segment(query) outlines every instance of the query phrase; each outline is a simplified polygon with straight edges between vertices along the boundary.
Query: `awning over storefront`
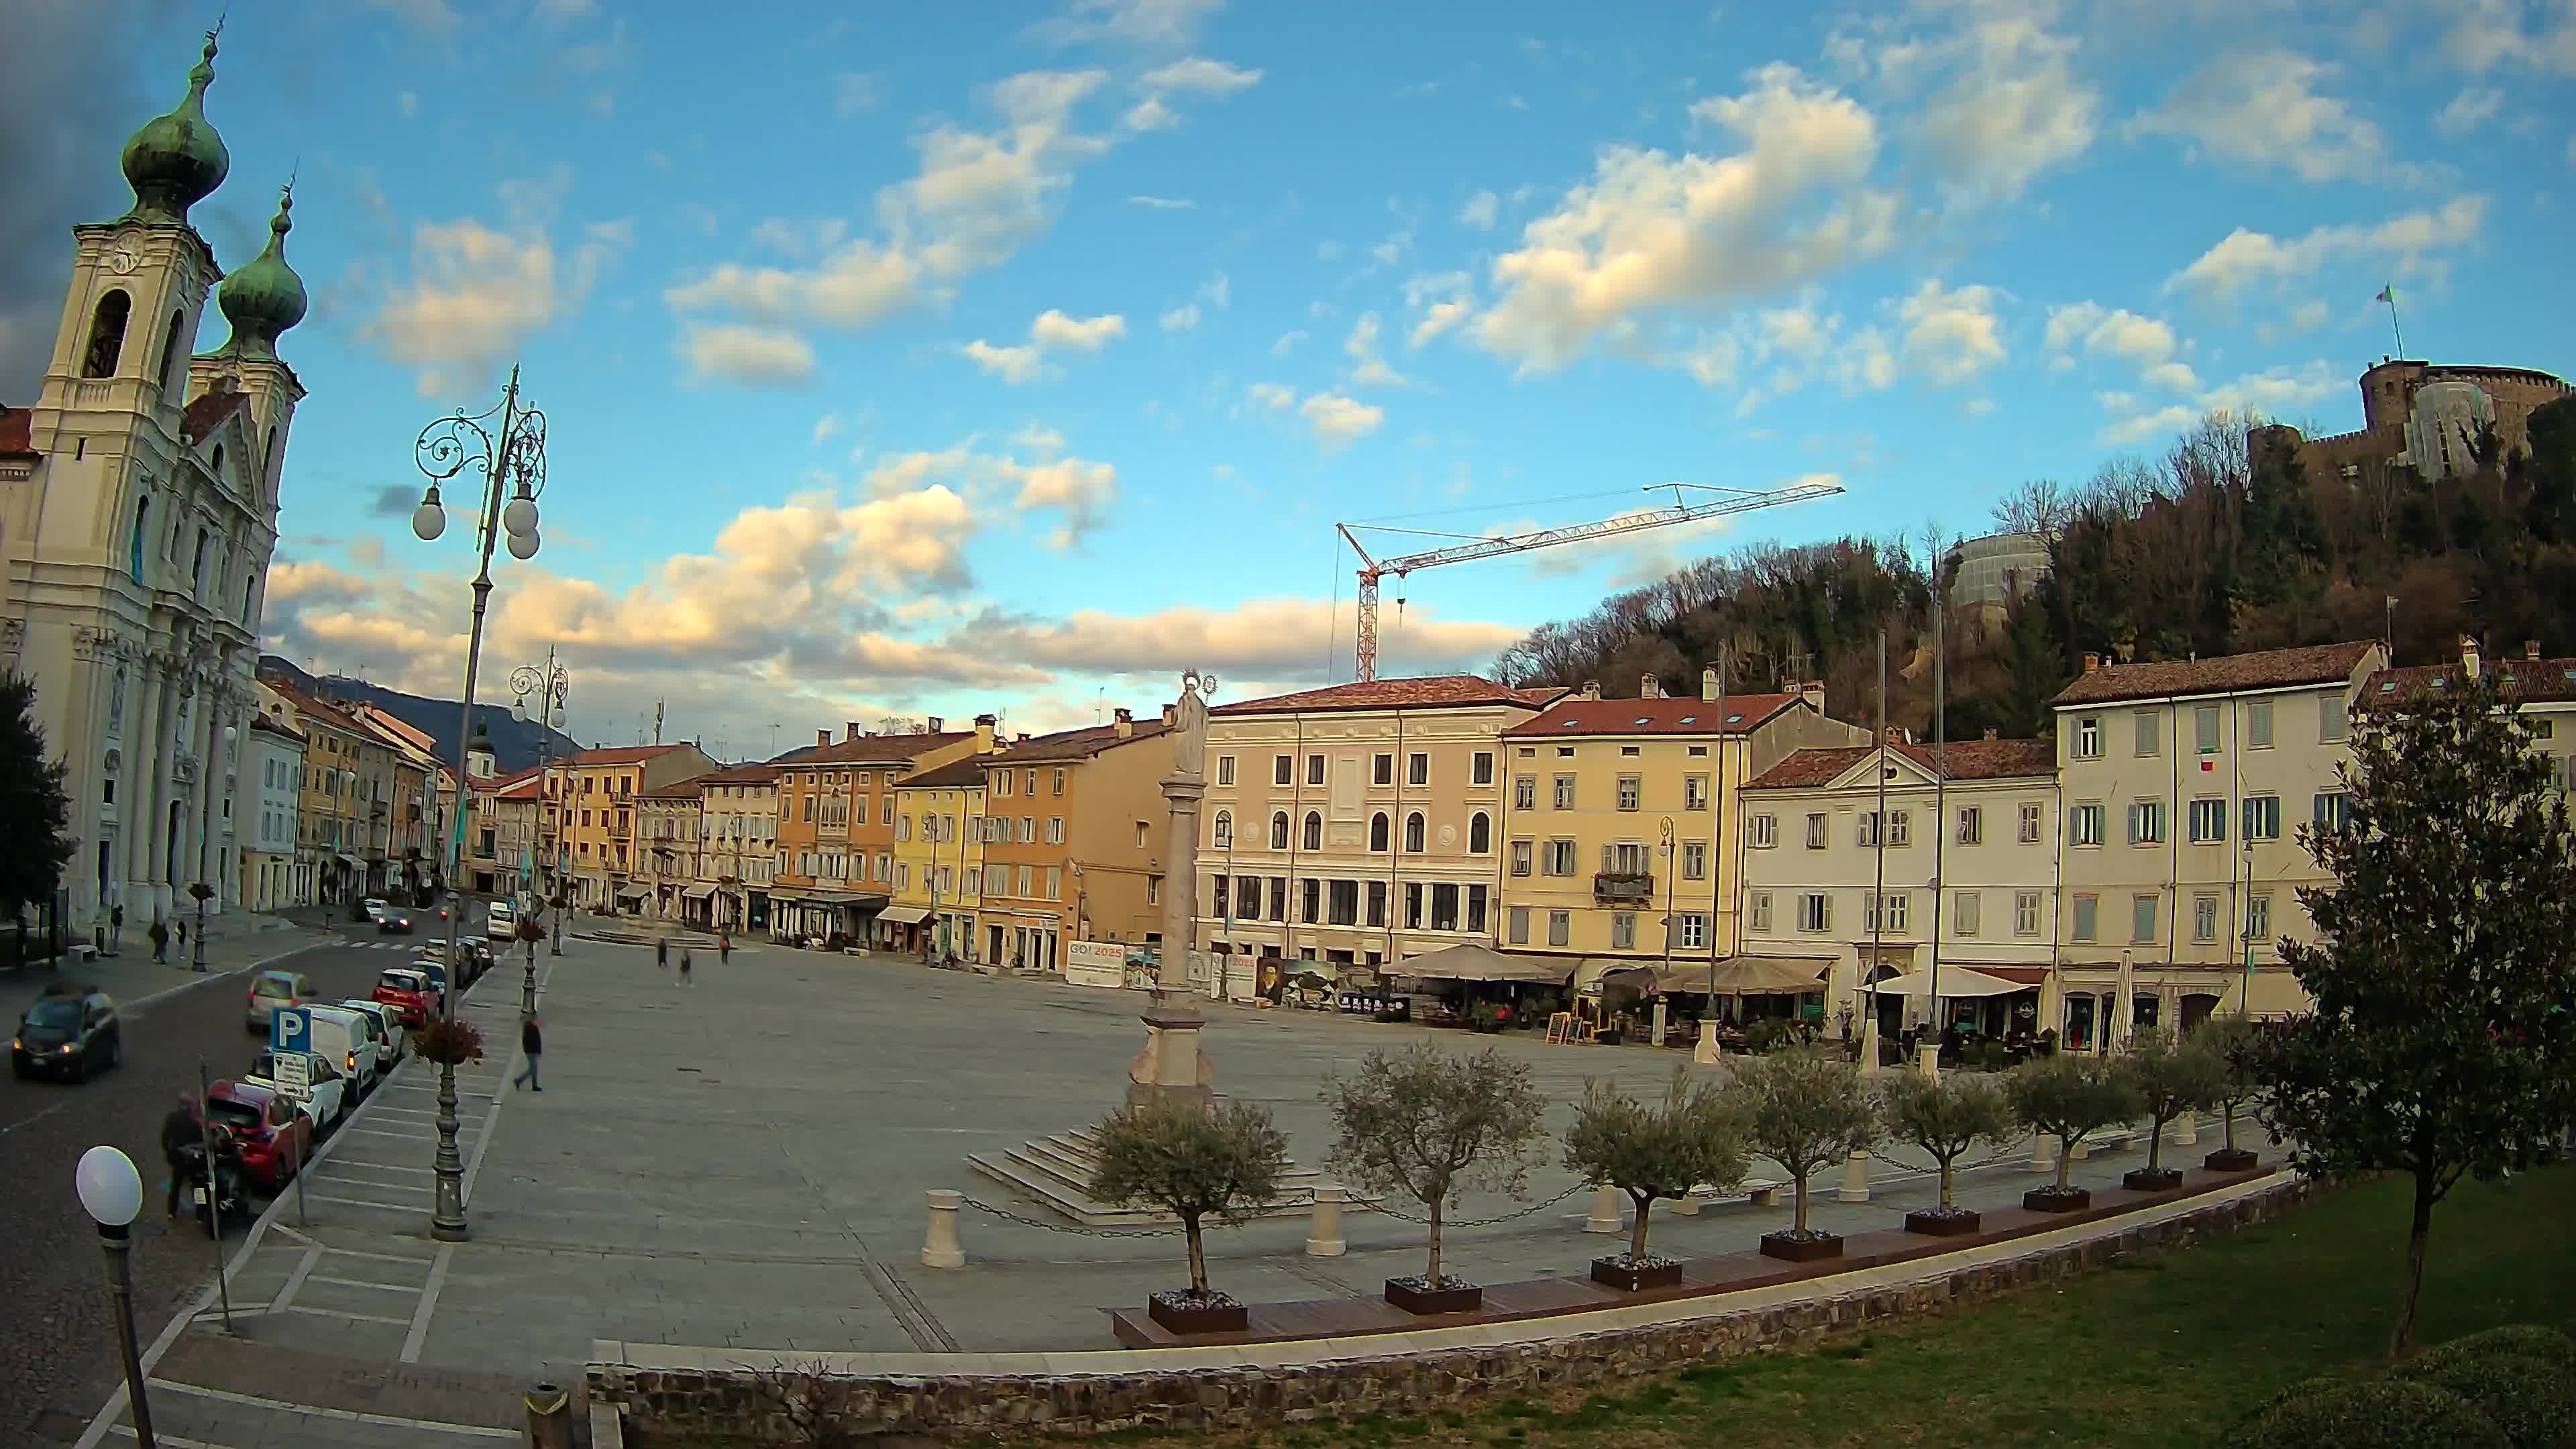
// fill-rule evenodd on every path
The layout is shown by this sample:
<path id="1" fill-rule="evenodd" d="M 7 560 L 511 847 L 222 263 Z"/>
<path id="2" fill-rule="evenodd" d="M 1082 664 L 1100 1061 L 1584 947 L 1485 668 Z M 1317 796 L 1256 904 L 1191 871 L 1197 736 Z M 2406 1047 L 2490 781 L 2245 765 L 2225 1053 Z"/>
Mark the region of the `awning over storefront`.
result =
<path id="1" fill-rule="evenodd" d="M 1949 966 L 1939 972 L 1938 993 L 1941 998 L 1973 998 L 2007 994 L 2028 989 L 2024 984 L 1960 966 Z M 1878 993 L 1892 995 L 1929 995 L 1934 989 L 1932 972 L 1924 970 L 1882 980 L 1873 987 Z"/>
<path id="2" fill-rule="evenodd" d="M 1690 961 L 1639 963 L 1594 958 L 1591 964 L 1610 966 L 1598 979 L 1602 985 L 1649 992 L 1733 995 L 1798 995 L 1822 990 L 1821 975 L 1830 964 L 1828 959 L 1747 955 L 1722 958 L 1712 965 L 1708 960 Z"/>
<path id="3" fill-rule="evenodd" d="M 887 896 L 872 894 L 865 895 L 836 891 L 773 887 L 770 893 L 773 899 L 786 903 L 822 906 L 882 906 L 888 900 Z"/>
<path id="4" fill-rule="evenodd" d="M 617 890 L 616 897 L 621 900 L 633 899 L 638 900 L 649 898 L 652 893 L 651 887 L 630 885 Z"/>
<path id="5" fill-rule="evenodd" d="M 336 858 L 346 867 L 353 870 L 363 870 L 366 863 L 353 853 L 342 852 L 337 854 Z"/>
<path id="6" fill-rule="evenodd" d="M 876 919 L 883 923 L 901 925 L 919 924 L 930 918 L 931 913 L 927 908 L 907 906 L 896 906 L 881 911 Z"/>
<path id="7" fill-rule="evenodd" d="M 1387 969 L 1398 975 L 1465 981 L 1515 982 L 1562 985 L 1569 979 L 1578 963 L 1575 958 L 1504 953 L 1477 944 L 1461 944 L 1423 955 L 1411 957 Z"/>
<path id="8" fill-rule="evenodd" d="M 713 885 L 693 885 L 684 889 L 682 894 L 685 899 L 697 900 L 710 898 L 717 888 Z"/>

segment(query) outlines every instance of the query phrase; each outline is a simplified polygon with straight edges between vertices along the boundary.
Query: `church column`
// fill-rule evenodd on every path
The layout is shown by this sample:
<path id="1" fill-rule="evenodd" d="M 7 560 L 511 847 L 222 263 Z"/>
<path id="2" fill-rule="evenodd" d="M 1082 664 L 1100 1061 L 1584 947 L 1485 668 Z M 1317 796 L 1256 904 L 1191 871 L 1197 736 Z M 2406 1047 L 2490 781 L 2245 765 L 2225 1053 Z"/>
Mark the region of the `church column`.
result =
<path id="1" fill-rule="evenodd" d="M 139 930 L 149 925 L 151 910 L 149 888 L 156 830 L 159 742 L 171 701 L 170 684 L 156 657 L 143 650 L 133 660 L 135 708 L 123 734 L 119 821 L 126 861 L 121 889 L 129 924 Z"/>
<path id="2" fill-rule="evenodd" d="M 154 810 L 148 829 L 152 845 L 147 877 L 152 905 L 167 919 L 175 908 L 172 886 L 171 831 L 172 808 L 175 803 L 185 815 L 185 794 L 177 778 L 176 764 L 180 742 L 197 709 L 194 697 L 194 681 L 189 677 L 184 662 L 174 657 L 169 664 L 169 701 L 157 739 L 153 758 Z"/>

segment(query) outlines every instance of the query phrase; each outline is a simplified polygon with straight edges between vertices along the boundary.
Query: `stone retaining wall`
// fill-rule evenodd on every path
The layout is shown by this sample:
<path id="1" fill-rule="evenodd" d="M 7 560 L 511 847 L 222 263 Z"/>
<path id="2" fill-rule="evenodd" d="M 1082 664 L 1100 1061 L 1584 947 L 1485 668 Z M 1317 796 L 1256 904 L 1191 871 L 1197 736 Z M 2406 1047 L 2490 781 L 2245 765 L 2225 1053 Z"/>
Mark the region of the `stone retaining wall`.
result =
<path id="1" fill-rule="evenodd" d="M 725 1436 L 761 1444 L 795 1444 L 781 1392 L 818 1395 L 850 1434 L 992 1435 L 1028 1431 L 1077 1436 L 1138 1427 L 1240 1428 L 1386 1412 L 1414 1413 L 1637 1377 L 1788 1346 L 1888 1318 L 1923 1313 L 2075 1274 L 2136 1252 L 2183 1246 L 2269 1220 L 2298 1205 L 2311 1189 L 2302 1179 L 2171 1217 L 1902 1284 L 1642 1326 L 1544 1339 L 1545 1320 L 1527 1322 L 1533 1342 L 1347 1358 L 1285 1367 L 1239 1366 L 1072 1375 L 1020 1374 L 793 1376 L 764 1383 L 750 1365 L 830 1365 L 835 1355 L 745 1352 L 741 1369 L 710 1370 L 595 1363 L 589 1367 L 589 1398 L 621 1407 L 629 1436 L 642 1445 L 689 1435 Z"/>

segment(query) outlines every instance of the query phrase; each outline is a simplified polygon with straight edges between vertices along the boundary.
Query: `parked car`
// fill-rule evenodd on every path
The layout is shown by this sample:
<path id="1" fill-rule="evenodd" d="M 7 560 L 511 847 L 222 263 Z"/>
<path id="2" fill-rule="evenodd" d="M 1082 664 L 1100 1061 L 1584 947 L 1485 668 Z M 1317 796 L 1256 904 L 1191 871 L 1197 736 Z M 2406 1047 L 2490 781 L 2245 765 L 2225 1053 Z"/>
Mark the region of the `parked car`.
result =
<path id="1" fill-rule="evenodd" d="M 112 999 L 95 987 L 60 983 L 48 987 L 25 1011 L 12 1042 L 12 1074 L 20 1080 L 39 1075 L 61 1075 L 76 1083 L 93 1071 L 116 1065 L 121 1058 L 121 1027 Z"/>
<path id="2" fill-rule="evenodd" d="M 343 1121 L 355 1103 L 348 1088 L 348 1077 L 336 1059 L 317 1052 L 294 1053 L 307 1059 L 308 1097 L 300 1106 L 313 1121 L 315 1136 L 327 1135 Z M 276 1052 L 265 1049 L 256 1055 L 242 1081 L 274 1092 L 279 1090 L 273 1074 Z"/>
<path id="3" fill-rule="evenodd" d="M 379 934 L 412 934 L 414 929 L 412 917 L 409 911 L 401 908 L 388 907 L 376 916 L 376 924 Z"/>
<path id="4" fill-rule="evenodd" d="M 408 968 L 423 976 L 439 998 L 443 999 L 450 987 L 452 976 L 445 964 L 434 956 L 423 956 L 415 959 Z M 441 1009 L 434 1004 L 432 1010 Z"/>
<path id="5" fill-rule="evenodd" d="M 377 1071 L 380 1078 L 391 1073 L 408 1053 L 408 1038 L 398 1013 L 386 1003 L 369 999 L 347 999 L 338 1004 L 365 1016 L 374 1023 L 372 1030 L 378 1045 Z"/>
<path id="6" fill-rule="evenodd" d="M 311 1121 L 289 1100 L 270 1089 L 245 1081 L 224 1080 L 213 1083 L 207 1095 L 207 1111 L 214 1122 L 230 1131 L 239 1146 L 245 1169 L 259 1190 L 274 1195 L 310 1158 L 313 1136 Z"/>
<path id="7" fill-rule="evenodd" d="M 299 972 L 272 969 L 259 972 L 250 983 L 246 1006 L 246 1027 L 251 1032 L 265 1034 L 270 1030 L 271 1018 L 276 1007 L 298 1005 L 314 999 L 316 993 L 310 978 Z"/>
<path id="8" fill-rule="evenodd" d="M 309 1050 L 339 1061 L 349 1080 L 353 1097 L 363 1098 L 381 1074 L 379 1067 L 380 1051 L 370 1025 L 372 1018 L 363 1017 L 341 1006 L 317 1003 L 308 1006 L 311 1028 Z"/>
<path id="9" fill-rule="evenodd" d="M 368 896 L 359 905 L 364 918 L 372 922 L 380 920 L 381 916 L 388 908 L 388 902 L 382 898 Z"/>
<path id="10" fill-rule="evenodd" d="M 485 936 L 492 940 L 508 941 L 514 938 L 517 916 L 515 905 L 509 899 L 495 899 L 486 906 Z"/>
<path id="11" fill-rule="evenodd" d="M 423 973 L 415 968 L 403 967 L 384 970 L 371 994 L 373 999 L 393 1012 L 404 1027 L 415 1028 L 425 1025 L 428 1019 L 440 1011 L 438 993 Z"/>

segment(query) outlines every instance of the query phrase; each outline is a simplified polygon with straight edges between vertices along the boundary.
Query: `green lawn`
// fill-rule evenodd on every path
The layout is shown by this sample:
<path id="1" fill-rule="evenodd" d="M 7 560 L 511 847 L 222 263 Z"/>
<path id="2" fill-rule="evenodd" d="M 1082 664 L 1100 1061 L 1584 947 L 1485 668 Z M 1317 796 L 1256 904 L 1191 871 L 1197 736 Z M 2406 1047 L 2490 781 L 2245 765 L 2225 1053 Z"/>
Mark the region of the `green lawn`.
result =
<path id="1" fill-rule="evenodd" d="M 1955 1312 L 1830 1340 L 1810 1351 L 1735 1360 L 1577 1400 L 1505 1403 L 1477 1413 L 1296 1427 L 1221 1440 L 1284 1449 L 1411 1444 L 1546 1446 L 1550 1449 L 1623 1449 L 1653 1445 L 1980 1446 L 2032 1445 L 2209 1446 L 2244 1411 L 2299 1377 L 2369 1368 L 2380 1359 L 2397 1302 L 2409 1184 L 2389 1180 L 2330 1194 L 2291 1215 L 2222 1242 L 2161 1254 Z M 2503 1184 L 2464 1183 L 2437 1213 L 2417 1342 L 2428 1343 L 2506 1321 L 2539 1321 L 2576 1331 L 2576 1169 L 2556 1167 Z"/>

